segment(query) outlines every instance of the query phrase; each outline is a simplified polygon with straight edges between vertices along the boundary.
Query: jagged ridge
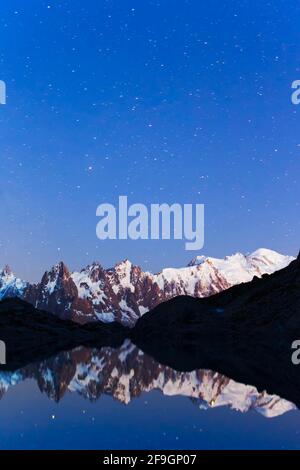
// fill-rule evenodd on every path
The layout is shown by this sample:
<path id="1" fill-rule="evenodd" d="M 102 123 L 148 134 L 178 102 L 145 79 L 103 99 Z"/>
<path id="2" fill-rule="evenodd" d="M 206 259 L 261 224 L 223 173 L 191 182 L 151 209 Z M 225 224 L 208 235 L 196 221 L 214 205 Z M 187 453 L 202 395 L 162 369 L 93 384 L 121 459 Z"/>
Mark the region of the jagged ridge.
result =
<path id="1" fill-rule="evenodd" d="M 65 264 L 61 262 L 45 273 L 40 283 L 33 285 L 20 280 L 13 275 L 10 269 L 6 267 L 0 274 L 0 299 L 17 296 L 29 302 L 37 308 L 48 311 L 62 319 L 70 319 L 82 323 L 97 320 L 108 322 L 116 320 L 126 325 L 133 325 L 138 318 L 161 303 L 179 295 L 189 295 L 195 297 L 207 297 L 227 289 L 234 285 L 252 280 L 254 276 L 260 277 L 264 274 L 269 274 L 288 265 L 295 258 L 282 255 L 271 250 L 261 249 L 247 256 L 240 253 L 221 259 L 206 257 L 196 257 L 184 268 L 177 269 L 167 268 L 156 274 L 145 272 L 139 267 L 126 260 L 109 269 L 105 269 L 98 263 L 93 263 L 79 272 L 71 273 Z"/>
<path id="2" fill-rule="evenodd" d="M 255 387 L 238 383 L 216 372 L 208 370 L 198 370 L 191 372 L 178 372 L 169 367 L 161 365 L 152 358 L 142 352 L 129 341 L 125 341 L 121 348 L 117 349 L 106 347 L 100 350 L 81 347 L 71 351 L 63 352 L 47 360 L 32 364 L 14 372 L 0 372 L 0 397 L 4 396 L 9 388 L 27 379 L 33 379 L 38 383 L 39 389 L 52 400 L 58 402 L 62 400 L 67 392 L 77 393 L 92 402 L 99 400 L 104 395 L 109 395 L 126 406 L 134 399 L 153 390 L 160 390 L 163 395 L 170 396 L 180 395 L 191 399 L 195 405 L 203 410 L 211 407 L 228 406 L 243 413 L 253 409 L 267 418 L 276 417 L 295 408 L 293 404 L 275 395 L 269 395 L 265 392 L 259 392 Z"/>

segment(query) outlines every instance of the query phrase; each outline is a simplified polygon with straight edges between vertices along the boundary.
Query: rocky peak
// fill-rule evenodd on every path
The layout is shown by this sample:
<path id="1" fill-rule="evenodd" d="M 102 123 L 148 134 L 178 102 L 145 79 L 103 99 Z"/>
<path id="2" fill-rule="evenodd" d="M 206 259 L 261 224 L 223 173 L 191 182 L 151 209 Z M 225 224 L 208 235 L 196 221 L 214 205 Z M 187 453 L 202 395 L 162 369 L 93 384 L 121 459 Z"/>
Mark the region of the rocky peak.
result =
<path id="1" fill-rule="evenodd" d="M 58 275 L 57 276 L 63 279 L 68 279 L 70 276 L 70 272 L 67 266 L 61 261 L 53 268 L 54 272 Z"/>
<path id="2" fill-rule="evenodd" d="M 66 265 L 62 262 L 60 262 L 54 266 L 48 271 L 45 272 L 42 279 L 41 284 L 44 285 L 51 283 L 54 287 L 54 284 L 60 283 L 69 279 L 71 275 L 69 270 Z"/>
<path id="3" fill-rule="evenodd" d="M 202 256 L 196 256 L 187 267 L 163 269 L 160 273 L 156 274 L 145 272 L 138 266 L 125 259 L 110 269 L 104 269 L 99 263 L 95 262 L 78 272 L 71 273 L 66 265 L 62 261 L 45 273 L 40 283 L 34 286 L 23 283 L 12 275 L 8 276 L 0 276 L 0 299 L 10 296 L 17 296 L 25 299 L 34 305 L 61 316 L 78 320 L 83 323 L 100 319 L 107 319 L 120 321 L 127 324 L 133 325 L 139 317 L 162 302 L 180 295 L 187 295 L 195 297 L 206 297 L 224 290 L 234 285 L 251 281 L 255 276 L 260 277 L 266 274 L 270 274 L 287 266 L 294 258 L 282 255 L 271 250 L 260 249 L 248 255 L 238 253 L 221 259 Z M 11 272 L 10 268 L 5 268 L 5 272 Z"/>
<path id="4" fill-rule="evenodd" d="M 200 265 L 204 263 L 207 259 L 207 257 L 203 255 L 199 255 L 195 257 L 189 262 L 188 267 L 190 267 Z"/>
<path id="5" fill-rule="evenodd" d="M 5 265 L 3 269 L 2 270 L 1 272 L 0 270 L 0 276 L 7 277 L 13 276 L 13 273 L 11 267 L 9 265 Z"/>

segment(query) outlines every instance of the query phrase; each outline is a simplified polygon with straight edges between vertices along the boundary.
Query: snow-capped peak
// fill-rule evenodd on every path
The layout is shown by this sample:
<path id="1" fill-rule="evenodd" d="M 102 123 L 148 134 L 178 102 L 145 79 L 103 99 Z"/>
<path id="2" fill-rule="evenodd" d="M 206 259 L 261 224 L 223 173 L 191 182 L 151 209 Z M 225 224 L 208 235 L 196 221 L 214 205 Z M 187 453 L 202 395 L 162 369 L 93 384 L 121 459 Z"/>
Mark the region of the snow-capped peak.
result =
<path id="1" fill-rule="evenodd" d="M 61 277 L 68 276 L 70 275 L 70 272 L 68 268 L 64 263 L 63 261 L 62 261 L 58 263 L 51 269 L 50 273 L 52 273 L 56 274 Z"/>
<path id="2" fill-rule="evenodd" d="M 239 252 L 221 259 L 217 258 L 207 258 L 202 256 L 198 256 L 191 261 L 188 266 L 202 266 L 206 263 L 210 264 L 215 268 L 224 276 L 229 283 L 234 284 L 251 281 L 255 275 L 259 277 L 265 274 L 270 274 L 276 270 L 282 269 L 291 263 L 295 258 L 291 256 L 286 256 L 272 250 L 261 248 L 248 255 L 245 255 Z"/>
<path id="3" fill-rule="evenodd" d="M 0 272 L 0 300 L 9 297 L 22 297 L 23 294 L 28 284 L 15 276 L 10 268 L 7 264 Z"/>
<path id="4" fill-rule="evenodd" d="M 193 266 L 195 266 L 203 264 L 208 258 L 206 256 L 202 255 L 199 255 L 197 256 L 191 260 L 191 261 L 188 265 L 188 267 Z"/>
<path id="5" fill-rule="evenodd" d="M 0 276 L 3 277 L 5 276 L 6 277 L 14 276 L 12 270 L 9 265 L 5 265 L 3 269 L 0 272 Z"/>
<path id="6" fill-rule="evenodd" d="M 133 325 L 139 317 L 162 302 L 179 295 L 188 295 L 196 297 L 207 297 L 229 288 L 234 285 L 251 281 L 255 276 L 260 277 L 265 274 L 270 274 L 285 267 L 296 258 L 262 248 L 250 254 L 235 253 L 222 259 L 197 255 L 185 268 L 166 268 L 157 274 L 146 272 L 126 259 L 110 269 L 105 269 L 98 263 L 94 263 L 78 272 L 71 273 L 65 264 L 61 262 L 45 273 L 40 283 L 32 286 L 16 279 L 8 267 L 4 268 L 0 274 L 0 300 L 9 296 L 19 296 L 30 302 L 38 308 L 47 310 L 64 318 L 71 318 L 82 323 L 107 317 L 111 320 L 121 321 L 127 325 Z"/>
<path id="7" fill-rule="evenodd" d="M 275 251 L 268 249 L 262 248 L 257 250 L 252 253 L 247 257 L 249 261 L 260 266 L 260 267 L 265 266 L 265 267 L 270 266 L 276 266 L 277 270 L 285 267 L 292 262 L 296 258 L 289 256 L 283 255 Z"/>

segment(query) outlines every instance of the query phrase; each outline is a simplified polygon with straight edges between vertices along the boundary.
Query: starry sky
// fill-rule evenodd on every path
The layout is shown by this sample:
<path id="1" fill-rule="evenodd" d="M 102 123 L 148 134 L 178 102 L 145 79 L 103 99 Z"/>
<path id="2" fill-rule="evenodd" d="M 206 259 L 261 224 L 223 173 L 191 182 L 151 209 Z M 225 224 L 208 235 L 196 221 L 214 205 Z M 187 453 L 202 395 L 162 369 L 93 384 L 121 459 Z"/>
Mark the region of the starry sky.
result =
<path id="1" fill-rule="evenodd" d="M 299 49 L 300 41 L 299 17 L 300 5 L 298 0 L 247 1 L 239 0 L 88 0 L 45 1 L 41 0 L 1 0 L 0 35 L 0 77 L 7 85 L 7 104 L 0 107 L 0 264 L 9 263 L 18 275 L 30 280 L 38 280 L 43 271 L 62 259 L 72 269 L 78 269 L 98 259 L 106 268 L 127 257 L 145 269 L 157 271 L 166 266 L 185 266 L 196 253 L 185 251 L 184 241 L 99 241 L 96 237 L 96 207 L 103 202 L 117 204 L 119 195 L 128 195 L 129 203 L 204 203 L 206 208 L 205 245 L 201 255 L 224 256 L 238 251 L 249 252 L 259 247 L 267 247 L 289 254 L 296 254 L 299 248 L 300 108 L 291 103 L 291 83 L 300 77 Z"/>

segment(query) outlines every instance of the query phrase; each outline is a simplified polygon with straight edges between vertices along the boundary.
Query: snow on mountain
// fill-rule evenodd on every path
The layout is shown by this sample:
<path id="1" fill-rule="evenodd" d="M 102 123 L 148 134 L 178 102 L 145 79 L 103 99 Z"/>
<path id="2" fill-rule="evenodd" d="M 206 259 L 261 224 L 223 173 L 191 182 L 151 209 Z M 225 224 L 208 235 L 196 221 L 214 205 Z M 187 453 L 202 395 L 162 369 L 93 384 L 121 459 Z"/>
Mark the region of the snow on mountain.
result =
<path id="1" fill-rule="evenodd" d="M 76 370 L 70 383 L 68 389 L 94 401 L 104 394 L 112 395 L 116 399 L 126 405 L 144 392 L 150 392 L 154 390 L 159 390 L 166 396 L 184 396 L 193 400 L 196 405 L 203 409 L 203 403 L 206 409 L 219 406 L 226 406 L 243 413 L 254 410 L 268 418 L 275 417 L 291 410 L 296 409 L 295 405 L 275 395 L 270 395 L 265 392 L 260 392 L 253 386 L 238 383 L 216 372 L 205 370 L 198 370 L 191 372 L 178 372 L 166 366 L 161 365 L 134 346 L 127 340 L 120 349 L 105 348 L 99 353 L 92 352 L 87 362 L 77 364 Z"/>
<path id="2" fill-rule="evenodd" d="M 16 386 L 16 385 L 24 380 L 24 376 L 23 375 L 20 371 L 12 372 L 1 371 L 0 374 L 0 399 L 3 397 L 10 387 Z"/>
<path id="3" fill-rule="evenodd" d="M 202 256 L 198 256 L 191 261 L 187 267 L 181 268 L 167 268 L 156 274 L 145 272 L 138 266 L 133 265 L 129 260 L 125 260 L 110 269 L 105 269 L 98 263 L 93 263 L 80 271 L 71 273 L 63 263 L 59 263 L 49 271 L 45 273 L 40 283 L 33 285 L 29 285 L 18 279 L 6 267 L 0 274 L 0 299 L 10 296 L 19 296 L 32 303 L 35 307 L 46 310 L 62 318 L 69 318 L 81 323 L 100 320 L 108 322 L 115 320 L 132 326 L 140 316 L 160 303 L 178 295 L 188 295 L 196 297 L 207 297 L 240 283 L 251 281 L 255 275 L 260 277 L 264 274 L 270 274 L 287 266 L 294 258 L 290 256 L 285 256 L 274 251 L 265 249 L 260 249 L 250 254 L 246 255 L 239 253 L 220 259 Z"/>
<path id="4" fill-rule="evenodd" d="M 68 352 L 61 352 L 55 357 L 27 367 L 15 373 L 4 372 L 0 373 L 0 399 L 9 388 L 28 378 L 32 378 L 37 381 L 42 392 L 46 393 L 51 400 L 60 401 L 67 392 L 76 393 L 93 402 L 97 401 L 103 395 L 109 395 L 125 405 L 129 404 L 132 400 L 154 390 L 159 390 L 164 396 L 183 396 L 192 400 L 195 406 L 202 410 L 217 407 L 228 407 L 243 413 L 253 410 L 268 418 L 276 417 L 297 408 L 293 404 L 275 395 L 270 395 L 263 391 L 258 391 L 254 386 L 238 383 L 217 372 L 206 370 L 198 370 L 190 372 L 180 372 L 160 364 L 133 345 L 130 341 L 126 341 L 121 348 L 117 349 L 107 347 L 100 350 L 90 349 L 81 347 Z"/>
<path id="5" fill-rule="evenodd" d="M 22 297 L 26 288 L 27 288 L 27 283 L 16 277 L 12 272 L 9 266 L 5 266 L 0 272 L 0 300 L 10 297 Z"/>
<path id="6" fill-rule="evenodd" d="M 269 395 L 265 392 L 259 392 L 254 386 L 241 384 L 229 379 L 220 390 L 218 380 L 217 380 L 212 388 L 211 383 L 211 377 L 205 385 L 205 400 L 212 407 L 229 406 L 233 409 L 244 413 L 253 409 L 268 418 L 276 417 L 296 408 L 292 403 L 275 395 Z M 220 374 L 215 374 L 216 379 Z"/>
<path id="7" fill-rule="evenodd" d="M 231 256 L 228 256 L 223 259 L 211 258 L 204 258 L 201 255 L 199 263 L 199 257 L 194 258 L 189 264 L 190 267 L 195 266 L 199 266 L 201 271 L 208 265 L 215 268 L 229 284 L 234 285 L 244 282 L 248 282 L 252 280 L 254 276 L 260 277 L 264 274 L 270 274 L 277 270 L 283 269 L 295 259 L 294 257 L 283 255 L 271 250 L 265 249 L 259 249 L 250 254 L 246 255 L 239 253 L 237 253 Z"/>
<path id="8" fill-rule="evenodd" d="M 95 263 L 93 265 L 86 268 L 79 272 L 74 272 L 71 276 L 72 279 L 77 288 L 79 297 L 86 300 L 92 301 L 95 306 L 103 304 L 104 305 L 107 298 L 104 292 L 105 290 L 105 276 L 104 272 L 102 268 L 99 264 Z"/>
<path id="9" fill-rule="evenodd" d="M 270 274 L 275 271 L 286 267 L 294 258 L 290 256 L 285 256 L 270 250 L 260 249 L 249 255 L 245 255 L 238 253 L 221 259 L 199 256 L 193 259 L 189 264 L 187 268 L 175 269 L 165 269 L 160 273 L 152 278 L 166 294 L 168 298 L 178 295 L 189 295 L 197 297 L 205 297 L 217 293 L 234 285 L 252 280 L 254 276 L 260 277 L 264 274 Z"/>

